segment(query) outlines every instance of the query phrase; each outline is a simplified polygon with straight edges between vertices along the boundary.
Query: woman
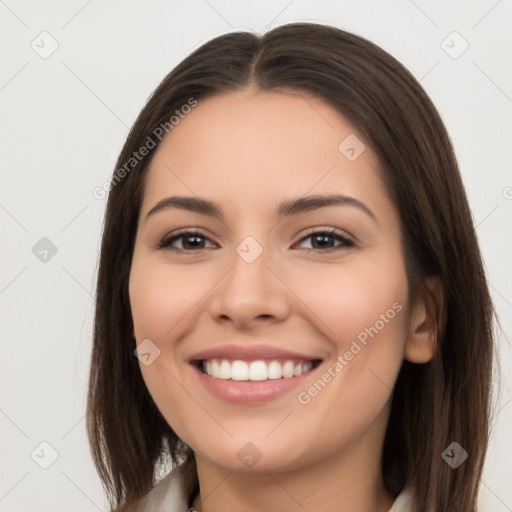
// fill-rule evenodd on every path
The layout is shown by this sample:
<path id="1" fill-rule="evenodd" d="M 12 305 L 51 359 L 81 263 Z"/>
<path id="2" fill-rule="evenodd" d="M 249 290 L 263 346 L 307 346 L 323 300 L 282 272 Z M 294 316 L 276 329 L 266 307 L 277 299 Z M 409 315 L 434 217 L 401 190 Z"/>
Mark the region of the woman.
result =
<path id="1" fill-rule="evenodd" d="M 282 25 L 262 36 L 235 32 L 212 39 L 185 59 L 160 84 L 136 120 L 118 160 L 108 200 L 99 267 L 94 340 L 88 400 L 88 428 L 92 454 L 114 510 L 220 510 L 462 511 L 475 511 L 488 434 L 493 310 L 468 204 L 449 138 L 437 111 L 419 84 L 398 61 L 369 41 L 333 27 L 308 23 Z M 154 486 L 169 458 L 174 470 Z"/>

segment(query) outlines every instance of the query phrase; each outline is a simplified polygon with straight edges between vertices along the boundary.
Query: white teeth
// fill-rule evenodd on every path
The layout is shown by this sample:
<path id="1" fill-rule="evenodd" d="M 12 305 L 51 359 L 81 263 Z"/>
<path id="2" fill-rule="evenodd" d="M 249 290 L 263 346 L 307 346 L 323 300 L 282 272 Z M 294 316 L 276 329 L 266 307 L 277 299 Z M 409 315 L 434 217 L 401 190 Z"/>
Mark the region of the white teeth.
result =
<path id="1" fill-rule="evenodd" d="M 309 371 L 312 367 L 312 362 L 307 362 L 302 364 L 302 373 L 305 373 Z"/>
<path id="2" fill-rule="evenodd" d="M 247 375 L 249 371 L 248 363 L 238 360 L 233 362 L 231 366 L 231 378 L 234 380 L 247 380 Z"/>
<path id="3" fill-rule="evenodd" d="M 287 375 L 283 375 L 283 370 L 280 363 L 277 361 L 271 361 L 267 368 L 267 378 L 270 379 L 280 379 L 282 376 L 287 377 Z M 285 365 L 289 363 L 288 361 Z"/>
<path id="4" fill-rule="evenodd" d="M 264 361 L 252 361 L 249 366 L 248 377 L 249 380 L 254 380 L 261 381 L 267 379 L 267 366 Z M 236 360 L 233 364 L 237 362 Z M 246 380 L 248 379 L 243 379 Z"/>
<path id="5" fill-rule="evenodd" d="M 219 378 L 224 379 L 230 379 L 231 377 L 231 367 L 230 363 L 226 360 L 222 360 L 220 364 L 219 373 Z"/>
<path id="6" fill-rule="evenodd" d="M 294 376 L 294 363 L 291 361 L 287 361 L 283 366 L 282 370 L 284 379 L 285 378 L 290 378 Z M 297 373 L 296 376 L 300 375 L 302 373 Z"/>
<path id="7" fill-rule="evenodd" d="M 202 367 L 204 372 L 211 377 L 227 380 L 231 379 L 237 381 L 263 381 L 268 379 L 273 380 L 284 378 L 288 379 L 293 377 L 299 376 L 311 370 L 313 366 L 313 361 L 307 361 L 295 362 L 290 360 L 282 362 L 274 360 L 267 363 L 263 360 L 259 360 L 248 362 L 240 360 L 236 360 L 231 362 L 225 359 L 210 359 L 202 362 Z"/>

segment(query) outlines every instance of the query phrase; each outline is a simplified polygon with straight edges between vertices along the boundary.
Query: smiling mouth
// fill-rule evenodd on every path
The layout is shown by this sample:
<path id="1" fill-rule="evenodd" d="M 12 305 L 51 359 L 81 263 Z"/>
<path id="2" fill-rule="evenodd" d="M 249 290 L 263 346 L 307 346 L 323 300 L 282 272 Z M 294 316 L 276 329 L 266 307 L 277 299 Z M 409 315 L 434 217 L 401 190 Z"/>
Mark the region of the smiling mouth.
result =
<path id="1" fill-rule="evenodd" d="M 231 381 L 250 382 L 258 382 L 270 380 L 285 380 L 300 376 L 318 367 L 322 361 L 321 359 L 309 360 L 288 359 L 280 360 L 253 360 L 249 361 L 239 360 L 232 360 L 217 358 L 201 360 L 195 362 L 198 369 L 204 374 L 215 379 L 219 379 Z"/>

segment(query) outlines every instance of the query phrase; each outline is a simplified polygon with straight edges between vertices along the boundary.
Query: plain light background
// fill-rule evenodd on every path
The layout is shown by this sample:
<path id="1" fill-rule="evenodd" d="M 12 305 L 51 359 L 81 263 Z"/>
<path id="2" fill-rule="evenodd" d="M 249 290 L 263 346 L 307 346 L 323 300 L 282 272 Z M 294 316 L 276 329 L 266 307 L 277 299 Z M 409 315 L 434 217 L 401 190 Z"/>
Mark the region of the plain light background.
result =
<path id="1" fill-rule="evenodd" d="M 94 282 L 105 201 L 94 198 L 92 191 L 109 179 L 119 152 L 131 126 L 150 93 L 177 63 L 207 40 L 227 32 L 245 30 L 261 32 L 290 21 L 314 21 L 338 26 L 374 41 L 402 62 L 419 80 L 439 110 L 453 140 L 474 217 L 495 304 L 504 329 L 499 348 L 503 375 L 481 495 L 482 512 L 512 512 L 511 461 L 512 393 L 510 335 L 512 331 L 512 242 L 511 231 L 512 197 L 512 69 L 509 54 L 512 43 L 512 4 L 511 0 L 467 1 L 340 1 L 268 0 L 251 3 L 222 0 L 163 1 L 75 0 L 65 2 L 0 0 L 1 42 L 0 94 L 2 175 L 0 193 L 0 216 L 2 261 L 0 277 L 1 352 L 0 381 L 0 510 L 6 512 L 43 512 L 108 510 L 90 455 L 85 431 L 84 412 L 92 329 Z"/>

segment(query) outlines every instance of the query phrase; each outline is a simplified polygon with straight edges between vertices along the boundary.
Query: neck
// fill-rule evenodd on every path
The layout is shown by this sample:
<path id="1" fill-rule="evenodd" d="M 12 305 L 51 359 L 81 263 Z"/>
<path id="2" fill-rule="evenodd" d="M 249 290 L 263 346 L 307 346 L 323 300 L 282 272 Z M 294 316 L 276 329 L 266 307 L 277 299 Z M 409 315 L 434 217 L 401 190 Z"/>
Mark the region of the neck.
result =
<path id="1" fill-rule="evenodd" d="M 312 465 L 290 471 L 256 470 L 241 472 L 220 467 L 214 464 L 209 460 L 196 456 L 201 493 L 194 499 L 193 508 L 199 512 L 223 512 L 227 510 L 251 511 L 255 510 L 301 512 L 312 510 L 319 512 L 336 510 L 342 512 L 387 512 L 392 505 L 395 497 L 388 493 L 382 481 L 380 462 L 380 453 L 368 449 L 369 444 L 363 445 L 356 449 L 352 449 L 350 453 L 333 453 L 328 457 Z"/>

